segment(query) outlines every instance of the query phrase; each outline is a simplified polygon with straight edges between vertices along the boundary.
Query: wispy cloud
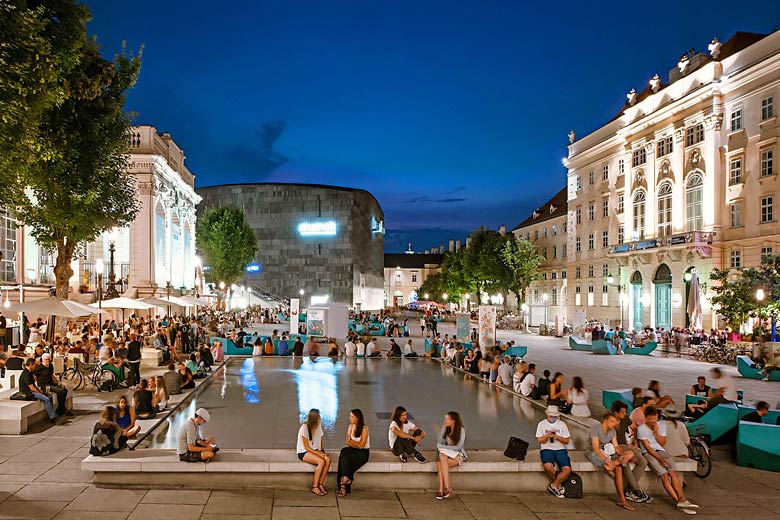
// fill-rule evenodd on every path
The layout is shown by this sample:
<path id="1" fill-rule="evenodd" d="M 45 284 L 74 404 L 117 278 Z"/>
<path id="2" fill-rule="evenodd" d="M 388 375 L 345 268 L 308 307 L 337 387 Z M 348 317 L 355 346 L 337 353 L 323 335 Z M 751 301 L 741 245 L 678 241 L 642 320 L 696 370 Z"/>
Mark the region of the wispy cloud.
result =
<path id="1" fill-rule="evenodd" d="M 457 197 L 433 198 L 426 196 L 421 196 L 410 199 L 406 202 L 410 204 L 413 203 L 436 203 L 445 204 L 463 202 L 469 199 L 462 197 Z"/>

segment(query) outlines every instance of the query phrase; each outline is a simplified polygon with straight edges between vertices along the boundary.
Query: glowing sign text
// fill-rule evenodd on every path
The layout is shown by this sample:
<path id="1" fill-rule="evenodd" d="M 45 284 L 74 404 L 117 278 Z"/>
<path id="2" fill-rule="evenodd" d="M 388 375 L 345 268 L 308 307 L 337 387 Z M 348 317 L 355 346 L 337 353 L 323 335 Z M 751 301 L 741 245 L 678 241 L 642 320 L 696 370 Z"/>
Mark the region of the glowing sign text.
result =
<path id="1" fill-rule="evenodd" d="M 337 223 L 334 221 L 322 221 L 318 222 L 303 222 L 297 225 L 298 234 L 305 237 L 316 236 L 335 236 L 337 233 Z"/>

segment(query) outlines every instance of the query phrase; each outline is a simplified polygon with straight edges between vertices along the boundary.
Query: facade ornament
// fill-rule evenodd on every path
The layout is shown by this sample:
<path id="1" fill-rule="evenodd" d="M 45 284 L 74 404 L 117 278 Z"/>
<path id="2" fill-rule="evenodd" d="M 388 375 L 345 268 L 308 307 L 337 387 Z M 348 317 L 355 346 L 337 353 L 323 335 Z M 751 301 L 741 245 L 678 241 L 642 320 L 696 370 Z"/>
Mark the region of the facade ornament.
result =
<path id="1" fill-rule="evenodd" d="M 706 128 L 709 129 L 721 130 L 723 121 L 723 114 L 721 113 L 719 114 L 714 114 L 705 118 L 704 123 Z"/>
<path id="2" fill-rule="evenodd" d="M 538 210 L 534 210 L 534 212 L 532 214 L 532 218 L 535 219 L 539 217 L 540 215 L 539 211 Z"/>
<path id="3" fill-rule="evenodd" d="M 643 170 L 642 171 L 641 169 L 636 171 L 635 176 L 635 184 L 641 184 L 645 181 L 645 176 Z"/>
<path id="4" fill-rule="evenodd" d="M 572 144 L 575 142 L 576 138 L 576 134 L 572 128 L 568 134 L 569 143 Z"/>
<path id="5" fill-rule="evenodd" d="M 661 80 L 658 74 L 655 74 L 649 83 L 651 87 L 652 93 L 656 93 L 660 90 L 661 86 Z"/>
<path id="6" fill-rule="evenodd" d="M 554 213 L 557 209 L 557 207 L 552 204 L 551 203 L 549 210 L 550 214 Z"/>
<path id="7" fill-rule="evenodd" d="M 714 59 L 718 59 L 721 52 L 721 44 L 718 38 L 714 37 L 708 46 L 708 51 L 710 52 L 710 56 Z"/>
<path id="8" fill-rule="evenodd" d="M 661 165 L 659 169 L 660 174 L 664 177 L 670 176 L 671 170 L 671 166 L 669 161 L 668 160 L 664 160 Z"/>
<path id="9" fill-rule="evenodd" d="M 637 93 L 636 93 L 635 89 L 632 88 L 627 95 L 628 104 L 631 106 L 635 105 L 637 97 Z"/>
<path id="10" fill-rule="evenodd" d="M 687 72 L 690 62 L 689 58 L 687 54 L 683 55 L 682 55 L 678 63 L 678 68 L 681 74 L 685 75 Z"/>
<path id="11" fill-rule="evenodd" d="M 683 128 L 676 128 L 674 132 L 674 141 L 677 143 L 681 143 L 684 139 L 685 133 L 685 129 Z"/>
<path id="12" fill-rule="evenodd" d="M 691 152 L 689 161 L 691 165 L 695 167 L 697 166 L 701 159 L 701 155 L 698 149 L 696 149 Z"/>

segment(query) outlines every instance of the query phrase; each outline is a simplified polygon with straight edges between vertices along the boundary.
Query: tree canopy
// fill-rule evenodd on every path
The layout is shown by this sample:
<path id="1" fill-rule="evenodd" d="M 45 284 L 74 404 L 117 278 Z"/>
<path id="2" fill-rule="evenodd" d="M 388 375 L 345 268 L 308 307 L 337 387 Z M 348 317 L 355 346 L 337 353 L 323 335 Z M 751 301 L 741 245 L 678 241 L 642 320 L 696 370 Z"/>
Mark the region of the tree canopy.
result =
<path id="1" fill-rule="evenodd" d="M 709 278 L 714 282 L 713 290 L 716 294 L 711 300 L 713 305 L 734 331 L 738 331 L 743 324 L 747 322 L 749 317 L 757 317 L 764 319 L 772 317 L 780 317 L 780 255 L 763 255 L 760 266 L 749 268 L 743 268 L 736 270 L 722 270 L 714 269 Z M 759 289 L 763 292 L 763 300 L 757 297 Z"/>
<path id="2" fill-rule="evenodd" d="M 212 283 L 224 282 L 227 286 L 240 280 L 243 276 L 245 266 L 252 261 L 258 248 L 256 239 L 252 230 L 246 222 L 242 211 L 234 208 L 222 207 L 215 207 L 207 210 L 197 223 L 196 236 L 198 247 L 203 252 L 204 262 L 208 269 L 204 271 L 207 282 Z"/>

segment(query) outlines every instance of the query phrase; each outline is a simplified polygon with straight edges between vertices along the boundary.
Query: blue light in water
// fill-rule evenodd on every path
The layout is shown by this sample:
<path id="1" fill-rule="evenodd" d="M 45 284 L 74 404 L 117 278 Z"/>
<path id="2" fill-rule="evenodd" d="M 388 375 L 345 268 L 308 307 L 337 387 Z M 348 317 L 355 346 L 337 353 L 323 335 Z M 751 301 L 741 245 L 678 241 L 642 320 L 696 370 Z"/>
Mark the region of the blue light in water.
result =
<path id="1" fill-rule="evenodd" d="M 344 366 L 341 362 L 333 363 L 331 359 L 320 358 L 316 361 L 304 358 L 302 365 L 297 370 L 293 371 L 297 385 L 300 419 L 304 421 L 310 409 L 315 408 L 320 410 L 323 429 L 333 431 L 338 413 L 339 404 L 338 393 L 338 374 Z"/>
<path id="2" fill-rule="evenodd" d="M 240 371 L 241 377 L 241 383 L 244 389 L 246 402 L 252 404 L 260 403 L 258 383 L 254 370 L 254 361 L 252 358 L 248 358 L 243 361 Z"/>

